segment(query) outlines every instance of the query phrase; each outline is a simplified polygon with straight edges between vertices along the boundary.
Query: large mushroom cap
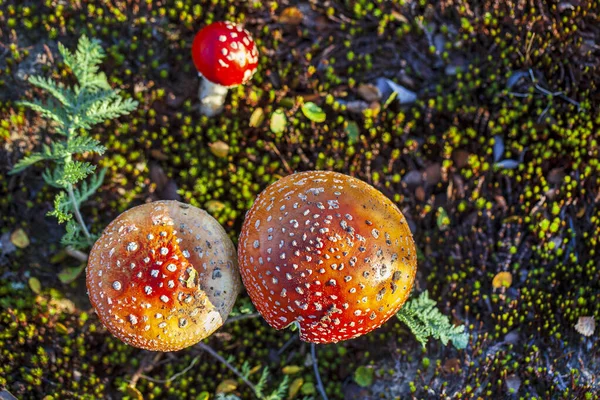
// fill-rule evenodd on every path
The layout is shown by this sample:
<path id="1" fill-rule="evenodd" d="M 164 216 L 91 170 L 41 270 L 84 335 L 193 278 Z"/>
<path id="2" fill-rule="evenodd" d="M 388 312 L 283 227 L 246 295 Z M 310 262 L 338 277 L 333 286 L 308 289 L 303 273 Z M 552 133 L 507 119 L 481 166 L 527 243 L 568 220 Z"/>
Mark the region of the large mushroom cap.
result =
<path id="1" fill-rule="evenodd" d="M 258 66 L 258 52 L 254 40 L 248 31 L 230 22 L 214 22 L 203 28 L 196 34 L 192 46 L 192 57 L 197 70 L 210 82 L 227 87 L 235 86 L 245 83 L 251 79 Z"/>
<path id="2" fill-rule="evenodd" d="M 224 230 L 217 221 L 203 210 L 175 201 L 159 201 L 135 207 L 123 213 L 110 223 L 93 247 L 90 254 L 86 272 L 89 297 L 100 319 L 111 333 L 129 345 L 156 351 L 175 351 L 194 344 L 208 336 L 223 324 L 232 308 L 241 286 L 237 265 L 235 248 Z"/>
<path id="3" fill-rule="evenodd" d="M 399 209 L 379 191 L 362 181 L 339 173 L 320 171 L 295 173 L 274 183 L 262 192 L 246 216 L 239 241 L 238 258 L 243 282 L 255 306 L 272 327 L 281 329 L 296 321 L 299 323 L 301 340 L 317 343 L 329 343 L 358 337 L 379 327 L 399 309 L 409 296 L 416 273 L 416 253 L 414 241 L 406 221 Z"/>

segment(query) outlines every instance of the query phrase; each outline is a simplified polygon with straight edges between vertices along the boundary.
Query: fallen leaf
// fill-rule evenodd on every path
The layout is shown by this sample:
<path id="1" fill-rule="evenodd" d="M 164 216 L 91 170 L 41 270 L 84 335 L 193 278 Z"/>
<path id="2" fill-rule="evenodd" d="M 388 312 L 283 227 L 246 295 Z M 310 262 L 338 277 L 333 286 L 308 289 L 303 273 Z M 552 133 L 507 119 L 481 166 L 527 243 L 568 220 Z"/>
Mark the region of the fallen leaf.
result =
<path id="1" fill-rule="evenodd" d="M 594 316 L 583 316 L 578 318 L 578 322 L 575 326 L 575 330 L 582 335 L 588 337 L 594 334 L 595 328 L 595 321 Z"/>
<path id="2" fill-rule="evenodd" d="M 229 152 L 230 148 L 228 144 L 222 141 L 218 141 L 208 145 L 212 154 L 213 153 L 216 157 L 222 158 L 226 158 Z"/>
<path id="3" fill-rule="evenodd" d="M 324 111 L 318 106 L 312 102 L 308 102 L 303 104 L 301 108 L 304 115 L 310 120 L 314 122 L 320 123 L 326 121 L 326 115 Z"/>
<path id="4" fill-rule="evenodd" d="M 28 284 L 31 290 L 36 294 L 40 294 L 41 290 L 41 284 L 38 278 L 32 277 L 31 276 L 28 280 Z"/>
<path id="5" fill-rule="evenodd" d="M 10 239 L 13 244 L 17 247 L 22 249 L 28 247 L 30 243 L 29 237 L 26 233 L 22 228 L 18 228 L 11 234 Z"/>
<path id="6" fill-rule="evenodd" d="M 272 113 L 270 121 L 270 129 L 273 133 L 278 134 L 284 132 L 286 128 L 287 124 L 287 119 L 283 110 L 281 109 L 277 109 Z"/>
<path id="7" fill-rule="evenodd" d="M 68 328 L 63 324 L 59 322 L 58 321 L 55 325 L 56 332 L 60 334 L 67 335 L 69 332 Z"/>
<path id="8" fill-rule="evenodd" d="M 237 383 L 235 380 L 231 379 L 226 379 L 219 383 L 218 387 L 217 385 L 216 393 L 229 393 L 237 389 Z"/>
<path id="9" fill-rule="evenodd" d="M 357 143 L 359 138 L 360 133 L 359 132 L 359 128 L 357 123 L 353 121 L 348 121 L 345 130 L 348 140 L 348 144 L 352 145 Z"/>
<path id="10" fill-rule="evenodd" d="M 283 368 L 282 371 L 284 374 L 289 375 L 295 374 L 301 371 L 302 371 L 302 367 L 295 365 L 288 365 Z"/>
<path id="11" fill-rule="evenodd" d="M 371 84 L 360 84 L 357 89 L 359 95 L 365 100 L 369 102 L 377 101 L 381 100 L 381 93 L 379 89 L 375 85 Z"/>
<path id="12" fill-rule="evenodd" d="M 299 25 L 302 21 L 304 17 L 303 13 L 299 9 L 295 7 L 286 7 L 282 12 L 279 18 L 279 22 L 284 24 L 295 25 Z"/>
<path id="13" fill-rule="evenodd" d="M 86 263 L 82 264 L 77 267 L 68 267 L 64 268 L 58 273 L 58 277 L 61 282 L 65 284 L 68 284 L 74 281 L 81 273 L 84 269 L 86 265 Z"/>
<path id="14" fill-rule="evenodd" d="M 507 271 L 503 271 L 498 273 L 493 277 L 492 284 L 493 288 L 498 289 L 502 287 L 510 287 L 512 283 L 512 274 Z"/>
<path id="15" fill-rule="evenodd" d="M 305 381 L 301 378 L 296 378 L 290 385 L 288 391 L 288 395 L 287 399 L 290 400 L 294 399 L 300 390 L 304 382 Z"/>
<path id="16" fill-rule="evenodd" d="M 264 121 L 265 117 L 263 109 L 259 107 L 254 110 L 250 118 L 249 123 L 250 127 L 260 127 Z"/>

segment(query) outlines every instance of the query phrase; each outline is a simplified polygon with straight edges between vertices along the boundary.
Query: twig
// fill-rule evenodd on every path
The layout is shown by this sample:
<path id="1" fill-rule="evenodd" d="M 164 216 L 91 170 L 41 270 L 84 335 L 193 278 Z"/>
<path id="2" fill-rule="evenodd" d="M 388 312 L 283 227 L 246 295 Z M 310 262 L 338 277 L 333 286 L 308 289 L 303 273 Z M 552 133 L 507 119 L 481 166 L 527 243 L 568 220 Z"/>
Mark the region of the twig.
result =
<path id="1" fill-rule="evenodd" d="M 289 175 L 293 173 L 293 171 L 285 159 L 282 155 L 279 150 L 273 142 L 269 142 L 269 145 L 273 150 L 279 157 L 284 165 L 285 168 Z"/>
<path id="2" fill-rule="evenodd" d="M 225 321 L 224 325 L 238 321 L 247 319 L 251 319 L 256 318 L 260 316 L 260 313 L 254 313 L 250 314 L 244 314 L 236 316 L 230 317 Z"/>
<path id="3" fill-rule="evenodd" d="M 164 353 L 158 352 L 160 353 L 156 353 L 151 362 L 147 363 L 148 362 L 142 362 L 132 377 L 129 384 L 130 387 L 135 388 L 137 383 L 142 375 L 143 372 L 147 372 L 154 368 L 156 362 L 158 362 Z M 146 358 L 144 361 L 148 359 Z"/>
<path id="4" fill-rule="evenodd" d="M 79 209 L 79 205 L 77 202 L 74 192 L 72 183 L 67 186 L 67 191 L 73 207 L 72 207 L 76 218 L 81 227 L 86 238 L 89 242 L 91 239 L 91 235 L 86 226 L 84 222 Z"/>
<path id="5" fill-rule="evenodd" d="M 317 382 L 317 389 L 323 400 L 328 400 L 328 398 L 324 388 L 323 385 L 319 372 L 318 367 L 318 361 L 316 355 L 316 347 L 314 343 L 311 343 L 311 353 L 314 371 Z"/>
<path id="6" fill-rule="evenodd" d="M 65 252 L 70 256 L 76 259 L 81 262 L 87 262 L 88 258 L 88 254 L 79 250 L 77 250 L 70 246 L 66 247 Z"/>
<path id="7" fill-rule="evenodd" d="M 233 366 L 226 360 L 208 345 L 202 342 L 200 342 L 194 346 L 208 353 L 213 357 L 223 364 L 242 380 L 247 385 L 251 388 L 254 393 L 256 393 L 256 388 L 247 378 L 243 376 L 241 372 Z"/>
<path id="8" fill-rule="evenodd" d="M 277 354 L 278 356 L 282 354 L 288 347 L 298 339 L 298 335 L 292 335 L 292 337 L 278 350 Z"/>
<path id="9" fill-rule="evenodd" d="M 183 375 L 193 368 L 193 367 L 197 362 L 200 358 L 200 356 L 196 356 L 188 366 L 183 370 L 164 380 L 156 379 L 147 376 L 142 374 L 140 377 L 152 382 L 157 383 L 165 383 L 170 382 L 174 380 Z"/>

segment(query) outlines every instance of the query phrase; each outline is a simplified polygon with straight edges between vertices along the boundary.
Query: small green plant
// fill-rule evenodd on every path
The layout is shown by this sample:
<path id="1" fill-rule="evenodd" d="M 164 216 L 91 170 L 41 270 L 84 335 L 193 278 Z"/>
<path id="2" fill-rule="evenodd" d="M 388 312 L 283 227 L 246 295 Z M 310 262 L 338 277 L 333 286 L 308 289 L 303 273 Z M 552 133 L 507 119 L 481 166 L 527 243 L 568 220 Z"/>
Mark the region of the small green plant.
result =
<path id="1" fill-rule="evenodd" d="M 450 340 L 457 349 L 464 349 L 468 343 L 468 333 L 464 332 L 464 326 L 455 326 L 451 324 L 449 318 L 441 313 L 436 307 L 436 302 L 428 297 L 428 291 L 424 291 L 419 297 L 409 300 L 400 310 L 396 315 L 400 321 L 404 322 L 410 329 L 420 343 L 425 346 L 430 337 L 440 340 L 445 346 Z"/>
<path id="2" fill-rule="evenodd" d="M 101 186 L 105 173 L 105 169 L 94 174 L 96 166 L 88 162 L 76 160 L 75 156 L 87 153 L 96 153 L 102 155 L 106 149 L 96 140 L 86 135 L 92 126 L 129 113 L 137 107 L 138 103 L 130 99 L 123 99 L 117 90 L 111 88 L 105 74 L 98 69 L 105 55 L 99 41 L 82 36 L 79 41 L 76 52 L 72 53 L 59 43 L 59 51 L 65 63 L 71 70 L 79 83 L 71 87 L 40 76 L 31 76 L 28 81 L 33 85 L 42 89 L 53 96 L 46 100 L 20 101 L 19 104 L 38 112 L 43 116 L 54 123 L 55 134 L 62 136 L 62 140 L 53 141 L 50 145 L 43 145 L 42 150 L 25 157 L 16 164 L 10 173 L 15 174 L 40 161 L 53 161 L 53 168 L 47 168 L 42 175 L 46 183 L 61 190 L 54 199 L 54 209 L 48 214 L 56 217 L 59 223 L 66 223 L 66 233 L 62 239 L 63 245 L 78 248 L 90 247 L 95 238 L 89 231 L 80 213 L 80 206 Z"/>

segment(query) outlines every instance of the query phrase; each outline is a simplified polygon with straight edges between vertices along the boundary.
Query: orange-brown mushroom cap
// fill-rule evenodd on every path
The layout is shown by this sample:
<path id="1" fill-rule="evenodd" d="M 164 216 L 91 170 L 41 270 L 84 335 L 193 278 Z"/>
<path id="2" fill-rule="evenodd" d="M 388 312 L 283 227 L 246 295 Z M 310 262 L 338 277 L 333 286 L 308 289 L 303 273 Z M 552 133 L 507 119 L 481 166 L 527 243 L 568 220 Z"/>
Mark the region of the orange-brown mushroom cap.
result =
<path id="1" fill-rule="evenodd" d="M 156 351 L 175 351 L 192 345 L 208 336 L 223 324 L 232 308 L 241 287 L 237 264 L 235 248 L 221 225 L 204 210 L 175 201 L 159 201 L 135 207 L 123 213 L 110 223 L 92 248 L 86 271 L 89 298 L 101 321 L 111 333 L 129 345 Z"/>
<path id="2" fill-rule="evenodd" d="M 317 343 L 331 343 L 358 337 L 379 327 L 399 310 L 410 294 L 416 272 L 416 249 L 410 230 L 402 213 L 388 198 L 368 184 L 355 178 L 335 172 L 312 171 L 293 174 L 277 181 L 262 192 L 246 216 L 239 241 L 238 260 L 244 284 L 255 306 L 272 327 L 281 329 L 295 322 L 299 323 L 301 340 Z"/>

